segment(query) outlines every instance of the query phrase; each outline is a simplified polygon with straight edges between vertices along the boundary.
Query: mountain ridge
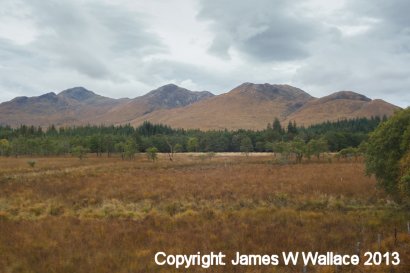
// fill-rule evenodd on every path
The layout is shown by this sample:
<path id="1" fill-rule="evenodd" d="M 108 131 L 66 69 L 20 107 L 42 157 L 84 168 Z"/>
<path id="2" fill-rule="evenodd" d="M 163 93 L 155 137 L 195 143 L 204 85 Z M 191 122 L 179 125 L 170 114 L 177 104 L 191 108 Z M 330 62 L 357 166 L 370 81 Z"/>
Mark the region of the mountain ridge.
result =
<path id="1" fill-rule="evenodd" d="M 94 120 L 94 122 L 101 123 L 108 122 L 112 124 L 119 124 L 128 123 L 137 117 L 140 117 L 148 114 L 154 111 L 164 109 L 169 109 L 183 107 L 207 98 L 215 96 L 211 92 L 205 91 L 192 91 L 173 84 L 168 84 L 150 91 L 146 94 L 137 97 L 124 104 L 119 105 L 111 109 L 104 115 Z"/>
<path id="2" fill-rule="evenodd" d="M 286 84 L 258 84 L 246 82 L 221 95 L 215 95 L 207 91 L 192 91 L 173 84 L 164 85 L 145 94 L 131 99 L 127 98 L 117 99 L 106 97 L 80 86 L 67 89 L 57 93 L 49 92 L 39 96 L 29 97 L 21 96 L 0 104 L 0 123 L 15 126 L 22 124 L 41 126 L 47 126 L 51 124 L 62 126 L 93 124 L 117 125 L 129 123 L 136 126 L 145 121 L 165 124 L 178 128 L 212 130 L 217 129 L 262 129 L 276 117 L 283 123 L 294 121 L 300 125 L 308 125 L 325 121 L 362 117 L 380 116 L 384 115 L 391 116 L 398 107 L 379 99 L 371 99 L 361 94 L 351 91 L 339 91 L 320 98 L 315 98 L 303 90 Z"/>

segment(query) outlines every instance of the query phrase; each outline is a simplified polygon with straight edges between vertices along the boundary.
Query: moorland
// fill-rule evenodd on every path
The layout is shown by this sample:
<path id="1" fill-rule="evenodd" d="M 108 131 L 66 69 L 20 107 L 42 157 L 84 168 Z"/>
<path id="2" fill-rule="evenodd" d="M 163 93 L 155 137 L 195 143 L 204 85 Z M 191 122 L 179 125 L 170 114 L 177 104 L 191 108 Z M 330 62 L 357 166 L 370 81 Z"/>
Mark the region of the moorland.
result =
<path id="1" fill-rule="evenodd" d="M 188 270 L 156 265 L 154 259 L 155 252 L 194 254 L 198 252 L 222 251 L 232 258 L 237 250 L 242 253 L 274 253 L 284 251 L 330 251 L 349 254 L 367 251 L 398 251 L 401 256 L 401 266 L 315 267 L 307 267 L 308 272 L 410 272 L 410 238 L 407 232 L 407 222 L 410 218 L 410 211 L 389 198 L 384 191 L 377 188 L 375 179 L 365 175 L 365 168 L 361 158 L 336 158 L 331 155 L 298 163 L 278 161 L 272 153 L 230 154 L 176 153 L 172 162 L 166 154 L 159 154 L 156 161 L 148 160 L 144 154 L 137 154 L 134 159 L 124 160 L 118 155 L 107 157 L 90 154 L 82 159 L 70 156 L 34 157 L 0 157 L 0 272 L 204 272 L 208 271 L 197 266 Z M 224 267 L 214 267 L 207 272 L 302 272 L 301 266 L 247 266 L 233 267 L 228 265 Z"/>

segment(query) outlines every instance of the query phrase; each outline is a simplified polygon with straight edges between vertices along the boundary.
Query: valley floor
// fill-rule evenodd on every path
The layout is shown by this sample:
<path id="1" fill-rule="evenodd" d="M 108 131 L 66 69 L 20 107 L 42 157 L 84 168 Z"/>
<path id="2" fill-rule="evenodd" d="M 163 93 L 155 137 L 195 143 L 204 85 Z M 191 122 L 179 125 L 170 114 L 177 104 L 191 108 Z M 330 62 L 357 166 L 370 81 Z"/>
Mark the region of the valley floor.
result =
<path id="1" fill-rule="evenodd" d="M 46 158 L 0 158 L 0 272 L 169 272 L 302 272 L 302 266 L 228 266 L 223 267 L 179 269 L 154 264 L 154 254 L 158 252 L 191 254 L 222 251 L 232 259 L 236 251 L 249 254 L 272 254 L 284 251 L 312 251 L 354 254 L 360 241 L 360 251 L 399 251 L 402 265 L 394 267 L 394 272 L 410 272 L 410 236 L 407 232 L 407 222 L 410 218 L 410 212 L 390 200 L 383 191 L 377 189 L 375 180 L 364 175 L 364 164 L 360 161 L 341 161 L 333 160 L 305 162 L 301 164 L 279 164 L 271 154 L 260 154 L 251 156 L 219 154 L 212 156 L 197 154 L 177 154 L 171 163 L 164 154 L 154 163 L 140 155 L 133 160 L 90 156 L 82 160 L 70 157 Z M 354 267 L 344 266 L 337 268 L 338 272 L 392 272 L 390 267 L 382 266 Z M 309 267 L 306 272 L 335 272 L 335 267 Z M 35 161 L 33 168 L 27 161 Z"/>

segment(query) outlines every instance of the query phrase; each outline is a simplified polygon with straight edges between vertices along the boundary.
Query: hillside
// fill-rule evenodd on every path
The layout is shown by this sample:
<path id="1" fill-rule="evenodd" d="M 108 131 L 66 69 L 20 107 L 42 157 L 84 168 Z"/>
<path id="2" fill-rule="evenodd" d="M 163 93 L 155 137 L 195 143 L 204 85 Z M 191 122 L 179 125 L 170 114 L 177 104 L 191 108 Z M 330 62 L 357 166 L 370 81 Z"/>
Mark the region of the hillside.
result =
<path id="1" fill-rule="evenodd" d="M 262 129 L 277 116 L 284 125 L 291 120 L 300 125 L 308 125 L 321 122 L 360 117 L 391 115 L 399 107 L 378 99 L 373 100 L 363 95 L 349 91 L 342 91 L 320 98 L 314 98 L 303 90 L 287 85 L 280 85 L 244 83 L 226 93 L 216 96 L 207 91 L 195 92 L 170 84 L 160 87 L 134 99 L 114 99 L 98 95 L 82 87 L 77 87 L 65 90 L 57 94 L 52 92 L 36 97 L 18 97 L 10 101 L 0 104 L 0 124 L 7 124 L 13 126 L 24 124 L 39 126 L 46 126 L 53 124 L 60 126 L 66 125 L 101 124 L 109 125 L 130 124 L 137 126 L 146 121 L 165 124 L 178 128 L 196 128 L 205 130 L 218 129 Z"/>
<path id="2" fill-rule="evenodd" d="M 82 87 L 77 87 L 61 91 L 58 95 L 52 92 L 40 96 L 30 97 L 18 97 L 8 102 L 0 103 L 0 124 L 6 124 L 14 126 L 25 124 L 39 126 L 46 126 L 50 124 L 54 124 L 60 126 L 64 125 L 83 124 L 89 122 L 89 117 L 97 117 L 116 106 L 123 103 L 127 102 L 128 99 L 114 99 L 98 95 Z"/>
<path id="3" fill-rule="evenodd" d="M 177 107 L 182 107 L 209 97 L 214 95 L 208 91 L 198 92 L 190 91 L 172 84 L 169 84 L 152 91 L 142 96 L 131 99 L 114 99 L 98 95 L 93 92 L 82 87 L 76 87 L 62 91 L 58 95 L 52 92 L 40 96 L 30 97 L 18 97 L 8 102 L 0 103 L 0 124 L 5 124 L 13 126 L 18 126 L 21 124 L 25 124 L 37 126 L 46 126 L 53 124 L 58 126 L 73 125 L 96 124 L 120 124 L 127 123 L 136 117 L 142 116 L 153 111 L 161 109 L 169 109 Z"/>
<path id="4" fill-rule="evenodd" d="M 132 122 L 133 126 L 139 124 L 145 120 L 147 120 L 157 123 L 162 123 L 170 125 L 174 127 L 209 129 L 239 129 L 243 128 L 248 129 L 258 129 L 266 127 L 267 123 L 272 121 L 275 116 L 279 117 L 283 119 L 288 115 L 303 106 L 304 104 L 313 99 L 309 94 L 297 88 L 286 85 L 254 84 L 249 83 L 245 83 L 228 92 L 183 108 L 168 110 L 157 111 L 143 117 L 136 118 Z"/>
<path id="5" fill-rule="evenodd" d="M 393 114 L 395 110 L 400 108 L 396 106 L 379 99 L 372 100 L 363 95 L 350 91 L 340 91 L 318 99 L 311 100 L 302 107 L 288 116 L 284 121 L 286 123 L 294 120 L 300 125 L 309 125 L 324 121 L 334 121 L 342 119 L 348 119 L 360 117 L 382 116 L 384 115 L 389 116 Z"/>
<path id="6" fill-rule="evenodd" d="M 144 95 L 133 99 L 124 104 L 121 104 L 111 109 L 102 116 L 98 117 L 94 120 L 94 123 L 117 124 L 129 123 L 137 117 L 144 119 L 146 115 L 157 110 L 166 109 L 180 108 L 214 96 L 212 93 L 206 91 L 196 92 L 185 89 L 173 84 L 168 84 L 151 91 Z"/>
<path id="7" fill-rule="evenodd" d="M 360 117 L 383 116 L 390 116 L 398 107 L 378 99 L 372 100 L 360 94 L 348 91 L 337 92 L 319 99 L 311 96 L 302 90 L 288 85 L 277 85 L 244 83 L 229 92 L 189 106 L 177 109 L 157 111 L 135 119 L 130 123 L 137 126 L 146 120 L 156 123 L 167 124 L 174 127 L 189 128 L 197 128 L 205 130 L 214 129 L 262 129 L 277 116 L 283 125 L 293 120 L 300 125 L 308 125 L 328 121 L 335 121 L 339 119 L 346 119 Z"/>

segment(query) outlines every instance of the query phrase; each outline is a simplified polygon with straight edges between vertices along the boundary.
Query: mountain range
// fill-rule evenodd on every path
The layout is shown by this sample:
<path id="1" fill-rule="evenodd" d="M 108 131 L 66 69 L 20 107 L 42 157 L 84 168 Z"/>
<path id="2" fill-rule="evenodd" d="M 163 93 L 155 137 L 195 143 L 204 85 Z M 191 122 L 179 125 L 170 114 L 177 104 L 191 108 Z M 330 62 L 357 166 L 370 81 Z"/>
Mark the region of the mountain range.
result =
<path id="1" fill-rule="evenodd" d="M 196 128 L 205 130 L 216 129 L 263 129 L 276 117 L 284 124 L 290 121 L 294 121 L 299 125 L 309 125 L 326 121 L 332 121 L 351 118 L 392 115 L 399 107 L 379 99 L 373 100 L 363 95 L 350 91 L 340 91 L 321 98 L 316 98 L 301 89 L 288 85 L 243 83 L 230 91 L 220 95 L 215 95 L 207 91 L 192 91 L 170 84 L 158 88 L 144 95 L 131 99 L 127 98 L 115 99 L 102 96 L 82 87 L 77 87 L 65 90 L 57 94 L 53 92 L 34 97 L 17 97 L 11 100 L 0 104 L 0 124 L 16 127 L 22 124 L 46 127 L 52 124 L 59 126 L 67 126 L 93 124 L 98 125 L 102 124 L 109 125 L 130 124 L 136 126 L 145 121 L 166 124 L 176 128 Z"/>

